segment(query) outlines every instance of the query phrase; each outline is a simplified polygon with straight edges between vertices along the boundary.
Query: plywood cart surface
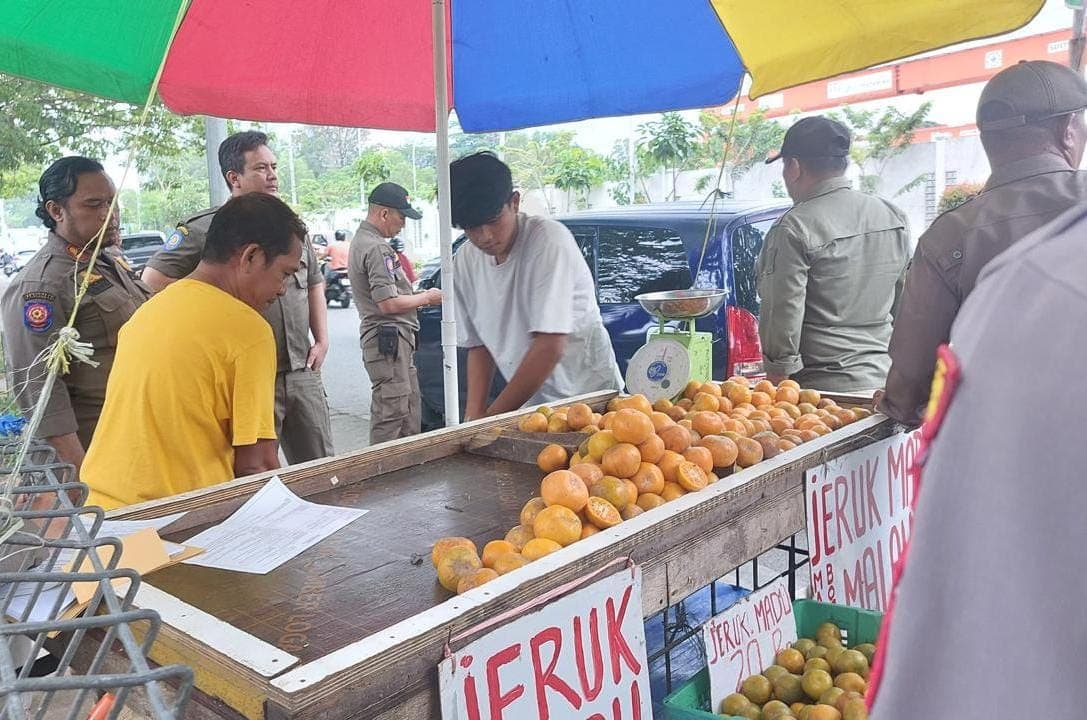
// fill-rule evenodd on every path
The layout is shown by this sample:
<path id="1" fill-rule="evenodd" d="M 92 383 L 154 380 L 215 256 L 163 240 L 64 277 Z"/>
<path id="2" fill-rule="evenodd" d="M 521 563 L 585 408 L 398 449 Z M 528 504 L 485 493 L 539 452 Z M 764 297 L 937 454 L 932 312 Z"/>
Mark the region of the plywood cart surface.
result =
<path id="1" fill-rule="evenodd" d="M 452 597 L 436 583 L 429 548 L 438 537 L 464 534 L 481 546 L 515 526 L 521 506 L 537 493 L 541 472 L 531 463 L 543 439 L 512 432 L 512 416 L 468 424 L 281 471 L 279 475 L 295 492 L 315 502 L 369 509 L 366 515 L 266 576 L 244 574 L 186 565 L 172 567 L 149 576 L 137 602 L 161 613 L 165 627 L 151 655 L 158 662 L 186 661 L 195 669 L 198 694 L 189 711 L 192 716 L 292 718 L 438 718 L 435 668 L 450 637 L 618 558 L 630 556 L 643 570 L 642 617 L 657 613 L 804 528 L 803 470 L 892 434 L 893 422 L 877 415 L 855 423 L 577 543 L 463 596 Z M 256 475 L 199 492 L 117 511 L 114 518 L 140 518 L 190 511 L 166 536 L 181 541 L 232 513 L 268 479 Z M 603 405 L 611 394 L 585 397 L 593 405 Z"/>

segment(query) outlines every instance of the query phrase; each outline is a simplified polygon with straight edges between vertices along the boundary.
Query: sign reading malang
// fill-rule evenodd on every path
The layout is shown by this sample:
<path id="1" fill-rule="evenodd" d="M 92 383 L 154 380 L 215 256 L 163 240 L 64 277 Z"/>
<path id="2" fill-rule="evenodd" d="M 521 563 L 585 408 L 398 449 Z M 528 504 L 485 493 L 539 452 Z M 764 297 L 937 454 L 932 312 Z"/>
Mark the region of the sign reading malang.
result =
<path id="1" fill-rule="evenodd" d="M 913 484 L 909 471 L 920 448 L 920 430 L 903 433 L 839 457 L 807 472 L 805 476 L 807 529 L 813 599 L 884 612 L 891 592 L 892 569 L 908 541 L 912 527 Z"/>
<path id="2" fill-rule="evenodd" d="M 527 718 L 562 720 L 651 720 L 652 715 L 644 629 L 641 614 L 641 572 L 635 566 L 595 582 L 537 609 L 521 614 L 454 653 L 439 665 L 439 684 L 443 720 L 523 720 Z"/>
<path id="3" fill-rule="evenodd" d="M 752 675 L 759 674 L 773 663 L 778 651 L 791 645 L 797 638 L 796 625 L 786 579 L 782 577 L 739 601 L 704 624 L 703 633 L 710 684 L 711 708 L 718 708 L 725 696 L 739 691 L 743 680 Z"/>

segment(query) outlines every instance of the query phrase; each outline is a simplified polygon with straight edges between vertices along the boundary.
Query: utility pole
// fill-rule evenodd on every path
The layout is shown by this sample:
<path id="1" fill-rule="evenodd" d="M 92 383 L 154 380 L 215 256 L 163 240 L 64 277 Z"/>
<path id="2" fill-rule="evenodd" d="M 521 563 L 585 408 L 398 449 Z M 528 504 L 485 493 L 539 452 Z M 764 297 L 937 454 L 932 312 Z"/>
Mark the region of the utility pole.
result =
<path id="1" fill-rule="evenodd" d="M 287 135 L 289 173 L 291 186 L 291 190 L 290 194 L 292 207 L 297 207 L 298 203 L 296 185 L 295 162 L 295 158 L 293 142 L 293 128 L 289 128 Z"/>
<path id="2" fill-rule="evenodd" d="M 222 205 L 229 199 L 229 190 L 222 177 L 218 159 L 218 149 L 220 145 L 226 138 L 226 120 L 221 118 L 205 117 L 206 156 L 209 182 L 209 191 L 211 206 L 216 207 Z"/>
<path id="3" fill-rule="evenodd" d="M 1066 0 L 1067 4 L 1074 7 L 1073 14 L 1073 33 L 1069 48 L 1069 66 L 1078 72 L 1082 72 L 1085 41 L 1084 30 L 1085 11 L 1082 0 Z"/>

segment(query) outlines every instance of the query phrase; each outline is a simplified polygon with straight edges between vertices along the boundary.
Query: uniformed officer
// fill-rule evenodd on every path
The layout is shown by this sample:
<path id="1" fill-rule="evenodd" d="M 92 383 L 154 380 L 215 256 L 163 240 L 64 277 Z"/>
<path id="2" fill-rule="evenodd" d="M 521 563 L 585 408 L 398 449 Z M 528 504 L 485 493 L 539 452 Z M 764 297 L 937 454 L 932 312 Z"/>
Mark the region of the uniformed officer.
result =
<path id="1" fill-rule="evenodd" d="M 276 342 L 278 361 L 276 380 L 276 430 L 280 445 L 289 465 L 333 455 L 329 412 L 320 370 L 328 350 L 327 311 L 324 296 L 324 280 L 312 245 L 307 238 L 299 269 L 286 282 L 285 293 L 269 306 L 264 315 L 271 325 Z M 267 135 L 256 131 L 245 131 L 229 136 L 220 146 L 218 152 L 221 171 L 234 197 L 258 191 L 278 197 L 277 161 L 267 144 Z M 197 214 L 179 225 L 161 250 L 149 260 L 143 274 L 144 280 L 156 291 L 189 274 L 196 268 L 202 256 L 206 234 L 217 209 L 212 207 Z"/>
<path id="2" fill-rule="evenodd" d="M 420 394 L 414 359 L 419 325 L 416 307 L 442 304 L 442 292 L 434 288 L 415 294 L 400 265 L 395 251 L 386 240 L 395 236 L 404 228 L 406 218 L 419 219 L 422 213 L 412 207 L 406 189 L 388 181 L 377 186 L 370 194 L 367 218 L 360 225 L 351 242 L 348 271 L 360 319 L 360 339 L 365 367 L 371 379 L 372 393 L 370 440 L 372 444 L 417 434 L 421 425 Z"/>
<path id="3" fill-rule="evenodd" d="M 844 175 L 849 163 L 850 133 L 845 126 L 828 118 L 817 116 L 800 119 L 786 133 L 780 153 L 766 161 L 783 160 L 783 181 L 795 204 L 768 232 L 756 265 L 758 289 L 761 299 L 759 330 L 766 374 L 775 383 L 790 376 L 806 387 L 839 392 L 874 390 L 883 385 L 890 362 L 887 353 L 893 313 L 909 257 L 909 235 L 906 214 L 887 201 L 854 190 Z"/>
<path id="4" fill-rule="evenodd" d="M 942 349 L 937 398 L 922 434 L 932 440 L 921 473 L 910 545 L 878 648 L 879 654 L 868 691 L 874 702 L 871 717 L 886 720 L 1007 717 L 1023 707 L 1032 718 L 1080 717 L 1087 702 L 1083 665 L 1087 618 L 1079 607 L 1085 569 L 1083 508 L 1087 505 L 1087 485 L 1082 480 L 1082 420 L 1087 401 L 1087 385 L 1076 376 L 1087 348 L 1087 296 L 1083 280 L 1087 275 L 1087 206 L 1081 204 L 1015 244 L 985 267 L 950 330 L 950 350 Z"/>
<path id="5" fill-rule="evenodd" d="M 98 422 L 115 353 L 119 329 L 148 297 L 152 291 L 136 278 L 122 257 L 111 250 L 120 242 L 118 211 L 115 207 L 103 238 L 103 249 L 92 266 L 90 262 L 93 241 L 105 222 L 116 188 L 98 161 L 73 155 L 55 161 L 39 179 L 39 199 L 36 213 L 50 232 L 45 245 L 12 280 L 2 297 L 3 338 L 8 370 L 19 407 L 29 416 L 38 402 L 47 371 L 41 355 L 71 316 L 78 287 L 89 276 L 88 290 L 80 302 L 74 326 L 83 342 L 92 344 L 94 365 L 74 361 L 68 373 L 57 377 L 37 434 L 55 447 L 61 459 L 79 468 Z"/>
<path id="6" fill-rule="evenodd" d="M 995 75 L 983 90 L 977 111 L 977 122 L 992 171 L 981 195 L 939 217 L 920 238 L 910 267 L 890 346 L 891 366 L 879 410 L 908 425 L 918 425 L 932 379 L 937 347 L 948 340 L 950 329 L 961 304 L 971 292 L 981 269 L 995 256 L 1087 197 L 1087 174 L 1076 170 L 1082 158 L 1087 131 L 1083 112 L 1087 105 L 1087 83 L 1079 73 L 1052 61 L 1028 61 L 1010 67 Z"/>

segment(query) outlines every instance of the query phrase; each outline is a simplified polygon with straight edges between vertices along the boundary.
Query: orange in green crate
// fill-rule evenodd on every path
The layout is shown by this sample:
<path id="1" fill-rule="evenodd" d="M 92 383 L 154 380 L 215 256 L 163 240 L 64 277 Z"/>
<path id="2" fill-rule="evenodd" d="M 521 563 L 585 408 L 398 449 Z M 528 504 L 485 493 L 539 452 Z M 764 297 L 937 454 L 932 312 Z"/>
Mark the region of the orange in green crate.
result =
<path id="1" fill-rule="evenodd" d="M 808 600 L 798 600 L 793 603 L 794 617 L 797 625 L 798 643 L 816 650 L 821 647 L 812 642 L 810 647 L 803 638 L 815 638 L 823 623 L 832 623 L 839 628 L 841 645 L 862 654 L 870 664 L 882 620 L 881 613 Z M 704 669 L 663 699 L 665 720 L 721 720 L 725 718 L 745 720 L 745 715 L 721 715 L 710 709 L 710 691 L 708 674 Z M 848 713 L 835 707 L 842 719 L 857 716 L 858 709 L 863 709 L 863 699 L 857 704 L 858 697 L 841 688 L 832 688 L 827 699 L 840 704 Z M 795 712 L 782 717 L 796 717 Z M 821 714 L 815 714 L 812 720 L 817 720 Z M 855 657 L 851 655 L 848 661 L 856 661 Z"/>

